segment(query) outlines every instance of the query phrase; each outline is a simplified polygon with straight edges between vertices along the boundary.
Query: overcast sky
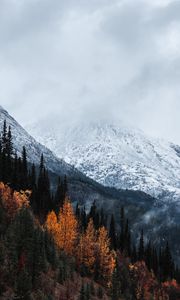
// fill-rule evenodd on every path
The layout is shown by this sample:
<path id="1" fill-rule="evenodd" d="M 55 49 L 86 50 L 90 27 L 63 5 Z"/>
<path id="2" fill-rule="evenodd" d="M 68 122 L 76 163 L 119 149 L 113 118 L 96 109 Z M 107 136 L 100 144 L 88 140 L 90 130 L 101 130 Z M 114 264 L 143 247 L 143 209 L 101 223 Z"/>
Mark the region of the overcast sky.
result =
<path id="1" fill-rule="evenodd" d="M 155 135 L 180 143 L 180 1 L 166 0 L 0 0 L 0 104 L 5 108 L 23 125 L 39 121 L 48 115 L 55 116 L 60 120 L 104 118 L 114 119 L 119 118 L 141 128 L 146 132 Z"/>

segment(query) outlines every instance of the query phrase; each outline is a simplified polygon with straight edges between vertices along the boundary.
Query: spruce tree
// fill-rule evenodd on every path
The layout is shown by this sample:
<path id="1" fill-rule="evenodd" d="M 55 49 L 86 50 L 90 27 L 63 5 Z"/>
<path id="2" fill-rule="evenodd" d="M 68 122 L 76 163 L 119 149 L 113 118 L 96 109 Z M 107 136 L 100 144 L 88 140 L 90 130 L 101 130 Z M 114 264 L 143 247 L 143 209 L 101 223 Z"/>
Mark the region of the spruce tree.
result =
<path id="1" fill-rule="evenodd" d="M 83 282 L 82 283 L 80 293 L 80 295 L 79 300 L 86 300 L 86 295 L 85 286 Z"/>
<path id="2" fill-rule="evenodd" d="M 27 159 L 26 149 L 27 148 L 23 147 L 22 156 L 22 179 L 23 177 L 22 184 L 23 182 L 22 187 L 24 190 L 27 189 L 28 185 L 28 174 Z"/>
<path id="3" fill-rule="evenodd" d="M 50 210 L 52 210 L 53 205 L 52 202 L 50 190 L 50 183 L 48 173 L 45 168 L 44 163 L 44 158 L 42 154 L 39 168 L 39 174 L 37 188 L 36 198 L 36 202 L 37 212 L 36 212 L 39 216 L 41 221 L 43 222 L 47 214 Z"/>
<path id="4" fill-rule="evenodd" d="M 144 236 L 143 231 L 142 229 L 139 243 L 138 254 L 138 258 L 139 260 L 143 260 L 144 258 Z"/>
<path id="5" fill-rule="evenodd" d="M 109 236 L 111 241 L 111 245 L 114 250 L 118 249 L 117 248 L 117 240 L 116 231 L 115 224 L 114 215 L 112 215 L 111 218 L 109 233 Z"/>
<path id="6" fill-rule="evenodd" d="M 111 299 L 114 300 L 119 300 L 121 296 L 121 288 L 120 275 L 120 271 L 119 266 L 117 260 L 116 261 L 116 266 L 114 270 L 112 278 L 111 295 Z"/>
<path id="7" fill-rule="evenodd" d="M 56 213 L 58 213 L 60 209 L 61 207 L 62 209 L 65 200 L 64 187 L 61 181 L 61 179 L 59 176 L 58 181 L 57 188 L 56 190 L 54 202 L 55 202 L 55 209 Z"/>
<path id="8" fill-rule="evenodd" d="M 19 299 L 23 299 L 30 300 L 30 292 L 32 288 L 31 282 L 31 278 L 28 273 L 24 268 L 18 275 L 17 279 L 15 283 L 15 294 L 18 300 Z"/>
<path id="9" fill-rule="evenodd" d="M 124 207 L 121 207 L 121 213 L 120 224 L 121 228 L 120 235 L 120 248 L 122 252 L 124 249 L 124 224 L 125 220 L 124 215 Z"/>

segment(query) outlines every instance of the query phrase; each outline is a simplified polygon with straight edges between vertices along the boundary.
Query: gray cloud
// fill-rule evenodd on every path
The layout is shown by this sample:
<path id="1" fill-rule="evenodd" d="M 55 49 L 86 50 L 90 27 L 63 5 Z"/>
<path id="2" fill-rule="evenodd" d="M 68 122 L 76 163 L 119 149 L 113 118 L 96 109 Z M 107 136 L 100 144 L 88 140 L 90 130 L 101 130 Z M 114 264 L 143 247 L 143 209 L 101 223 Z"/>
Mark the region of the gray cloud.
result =
<path id="1" fill-rule="evenodd" d="M 82 118 L 88 119 L 99 118 L 120 118 L 135 125 L 140 127 L 150 134 L 162 136 L 180 143 L 180 121 L 178 113 L 180 90 L 179 84 L 180 66 L 180 1 L 116 0 L 94 0 L 90 1 L 84 0 L 55 1 L 45 0 L 0 0 L 0 80 L 1 84 L 0 93 L 1 104 L 6 108 L 24 125 L 44 118 L 48 115 L 57 116 L 59 120 L 67 121 Z"/>

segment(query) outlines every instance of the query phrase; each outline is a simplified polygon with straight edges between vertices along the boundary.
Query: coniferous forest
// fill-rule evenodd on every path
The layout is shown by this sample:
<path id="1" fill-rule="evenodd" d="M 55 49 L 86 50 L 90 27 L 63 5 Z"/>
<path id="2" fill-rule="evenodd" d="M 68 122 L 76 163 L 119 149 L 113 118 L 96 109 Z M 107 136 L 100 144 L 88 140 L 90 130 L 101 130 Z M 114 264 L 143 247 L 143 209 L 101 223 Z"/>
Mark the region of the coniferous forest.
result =
<path id="1" fill-rule="evenodd" d="M 165 247 L 155 247 L 152 240 L 145 241 L 143 227 L 139 235 L 139 240 L 134 240 L 134 234 L 130 227 L 130 220 L 126 216 L 126 206 L 122 207 L 119 216 L 120 229 L 113 214 L 109 219 L 102 209 L 97 208 L 95 200 L 89 211 L 77 203 L 71 203 L 68 194 L 68 180 L 66 176 L 58 179 L 56 191 L 52 191 L 50 179 L 45 164 L 44 158 L 42 153 L 38 167 L 27 162 L 26 148 L 24 146 L 21 154 L 15 152 L 13 146 L 13 133 L 5 120 L 1 133 L 0 146 L 0 299 L 24 299 L 71 300 L 110 299 L 115 300 L 122 299 L 150 299 L 161 300 L 170 299 L 180 299 L 180 272 L 171 254 L 171 250 L 167 241 Z"/>

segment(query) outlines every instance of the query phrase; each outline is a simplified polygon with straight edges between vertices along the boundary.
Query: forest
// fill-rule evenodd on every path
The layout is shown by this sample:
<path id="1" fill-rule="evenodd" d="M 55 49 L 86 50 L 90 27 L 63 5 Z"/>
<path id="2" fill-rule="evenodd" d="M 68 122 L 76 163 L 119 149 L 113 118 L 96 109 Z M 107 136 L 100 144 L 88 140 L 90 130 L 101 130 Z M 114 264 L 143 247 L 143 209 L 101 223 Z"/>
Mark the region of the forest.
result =
<path id="1" fill-rule="evenodd" d="M 145 240 L 143 227 L 139 235 L 139 240 L 134 240 L 134 234 L 130 227 L 130 221 L 126 216 L 126 207 L 122 207 L 119 213 L 120 229 L 113 214 L 109 220 L 102 207 L 98 209 L 95 201 L 88 210 L 77 203 L 72 203 L 68 193 L 68 180 L 66 176 L 58 179 L 56 191 L 52 191 L 48 173 L 42 152 L 38 168 L 28 162 L 26 148 L 23 147 L 21 155 L 15 152 L 13 146 L 13 134 L 5 119 L 1 134 L 0 143 L 0 299 L 49 300 L 93 300 L 97 299 L 128 300 L 153 299 L 157 300 L 180 299 L 180 271 L 171 254 L 171 250 L 167 240 L 165 247 L 156 247 L 151 240 Z"/>

